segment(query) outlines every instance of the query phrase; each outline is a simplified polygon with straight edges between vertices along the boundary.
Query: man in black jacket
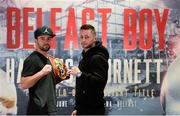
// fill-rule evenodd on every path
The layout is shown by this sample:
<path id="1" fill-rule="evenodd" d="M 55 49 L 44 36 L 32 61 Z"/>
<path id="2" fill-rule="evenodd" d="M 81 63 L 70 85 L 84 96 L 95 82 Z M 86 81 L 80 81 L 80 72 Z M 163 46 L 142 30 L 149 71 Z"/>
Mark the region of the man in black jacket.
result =
<path id="1" fill-rule="evenodd" d="M 80 42 L 83 49 L 82 56 L 83 57 L 81 61 L 80 62 L 78 67 L 73 66 L 69 74 L 71 74 L 77 77 L 76 80 L 76 92 L 75 101 L 76 99 L 75 109 L 72 113 L 72 115 L 80 114 L 81 115 L 90 115 L 94 114 L 97 115 L 101 115 L 105 114 L 105 108 L 104 103 L 105 105 L 104 94 L 104 89 L 107 82 L 108 74 L 108 62 L 109 54 L 107 50 L 103 45 L 102 47 L 102 43 L 96 40 L 96 34 L 95 30 L 93 26 L 88 24 L 86 24 L 81 26 L 80 31 Z"/>

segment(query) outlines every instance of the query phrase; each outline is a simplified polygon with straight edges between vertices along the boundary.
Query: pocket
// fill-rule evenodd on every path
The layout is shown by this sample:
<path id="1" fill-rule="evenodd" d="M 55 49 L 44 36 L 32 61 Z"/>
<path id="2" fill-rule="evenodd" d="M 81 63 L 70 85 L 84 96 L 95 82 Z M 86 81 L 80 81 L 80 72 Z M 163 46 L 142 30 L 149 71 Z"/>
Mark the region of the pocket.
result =
<path id="1" fill-rule="evenodd" d="M 42 108 L 43 108 L 45 104 L 42 104 L 41 100 L 35 97 L 36 98 L 33 98 L 34 103 L 37 107 Z"/>

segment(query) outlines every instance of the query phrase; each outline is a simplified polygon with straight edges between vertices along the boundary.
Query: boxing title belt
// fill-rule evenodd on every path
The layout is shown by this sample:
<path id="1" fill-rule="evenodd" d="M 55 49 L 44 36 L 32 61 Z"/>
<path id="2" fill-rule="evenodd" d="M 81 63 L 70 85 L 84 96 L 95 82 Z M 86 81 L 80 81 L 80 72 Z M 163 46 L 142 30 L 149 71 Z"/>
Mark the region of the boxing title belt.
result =
<path id="1" fill-rule="evenodd" d="M 69 79 L 70 77 L 67 73 L 67 68 L 65 64 L 64 65 L 63 61 L 58 58 L 55 58 L 51 56 L 50 55 L 49 59 L 52 65 L 53 70 L 55 77 L 56 83 L 58 83 L 62 81 L 63 80 Z"/>

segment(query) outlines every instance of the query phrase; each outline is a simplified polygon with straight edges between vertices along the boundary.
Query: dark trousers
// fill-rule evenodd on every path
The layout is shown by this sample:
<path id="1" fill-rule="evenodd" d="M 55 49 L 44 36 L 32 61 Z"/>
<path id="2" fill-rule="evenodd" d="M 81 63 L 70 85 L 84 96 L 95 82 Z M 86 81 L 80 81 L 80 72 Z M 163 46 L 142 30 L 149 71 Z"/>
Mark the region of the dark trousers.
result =
<path id="1" fill-rule="evenodd" d="M 32 102 L 30 103 L 28 103 L 27 111 L 27 115 L 56 115 L 56 112 L 49 113 L 48 110 L 47 105 L 46 105 L 43 107 L 41 107 L 36 104 Z"/>

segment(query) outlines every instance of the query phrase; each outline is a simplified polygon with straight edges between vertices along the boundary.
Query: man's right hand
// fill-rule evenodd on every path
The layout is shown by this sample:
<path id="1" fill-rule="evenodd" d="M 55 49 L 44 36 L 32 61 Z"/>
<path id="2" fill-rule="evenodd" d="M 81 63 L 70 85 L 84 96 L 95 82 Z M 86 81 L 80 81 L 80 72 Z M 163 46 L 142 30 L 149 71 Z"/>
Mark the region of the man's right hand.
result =
<path id="1" fill-rule="evenodd" d="M 74 110 L 71 115 L 72 116 L 76 116 L 77 112 L 77 110 Z"/>
<path id="2" fill-rule="evenodd" d="M 69 70 L 68 73 L 74 75 L 72 76 L 80 77 L 82 73 L 78 67 L 77 66 L 73 66 L 72 69 Z M 80 74 L 80 75 L 79 76 L 79 74 Z"/>
<path id="3" fill-rule="evenodd" d="M 48 75 L 52 70 L 52 66 L 48 64 L 46 64 L 41 71 L 42 74 L 44 75 Z"/>

